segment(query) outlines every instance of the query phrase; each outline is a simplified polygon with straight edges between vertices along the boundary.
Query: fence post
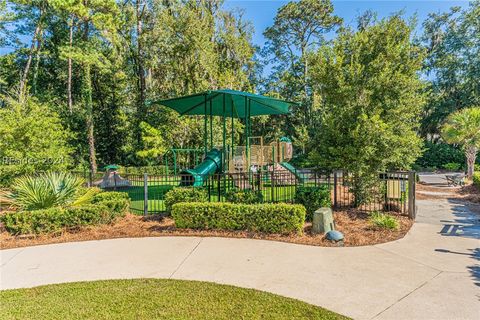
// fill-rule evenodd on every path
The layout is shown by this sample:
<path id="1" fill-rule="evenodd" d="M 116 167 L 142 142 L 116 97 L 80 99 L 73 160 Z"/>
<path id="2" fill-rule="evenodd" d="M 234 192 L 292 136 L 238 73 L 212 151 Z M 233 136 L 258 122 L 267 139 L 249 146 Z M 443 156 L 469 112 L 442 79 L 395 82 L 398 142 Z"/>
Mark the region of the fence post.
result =
<path id="1" fill-rule="evenodd" d="M 144 173 L 144 214 L 145 216 L 148 215 L 148 174 L 146 173 Z"/>
<path id="2" fill-rule="evenodd" d="M 216 201 L 221 202 L 222 202 L 221 197 L 221 178 L 222 178 L 220 173 L 216 175 L 217 177 L 217 186 L 218 200 Z"/>
<path id="3" fill-rule="evenodd" d="M 408 174 L 408 215 L 410 219 L 415 219 L 416 215 L 416 208 L 415 193 L 416 173 L 415 171 L 410 171 Z"/>
<path id="4" fill-rule="evenodd" d="M 117 187 L 116 183 L 117 177 L 116 178 L 117 173 L 115 172 L 113 173 L 114 185 L 114 191 L 116 191 Z"/>
<path id="5" fill-rule="evenodd" d="M 338 182 L 337 177 L 337 171 L 334 171 L 334 204 L 334 208 L 337 208 L 337 186 Z"/>

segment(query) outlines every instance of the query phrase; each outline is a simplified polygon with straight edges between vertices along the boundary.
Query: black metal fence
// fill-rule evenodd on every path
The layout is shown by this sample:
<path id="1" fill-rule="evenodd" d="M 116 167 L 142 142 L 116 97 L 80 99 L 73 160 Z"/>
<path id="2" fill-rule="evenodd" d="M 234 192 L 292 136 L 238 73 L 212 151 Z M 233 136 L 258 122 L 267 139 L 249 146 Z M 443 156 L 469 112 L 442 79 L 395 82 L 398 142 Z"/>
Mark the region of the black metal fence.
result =
<path id="1" fill-rule="evenodd" d="M 353 176 L 341 171 L 329 172 L 313 169 L 302 169 L 295 172 L 285 171 L 274 171 L 223 173 L 202 177 L 202 187 L 207 191 L 209 201 L 226 201 L 226 193 L 231 189 L 256 191 L 261 193 L 263 201 L 271 203 L 279 202 L 294 203 L 297 188 L 303 186 L 327 186 L 331 191 L 331 197 L 334 210 L 343 210 L 353 208 L 366 212 L 379 211 L 392 211 L 415 218 L 415 172 L 388 172 L 380 173 L 374 184 L 368 187 L 368 197 L 360 199 L 355 199 L 356 191 L 356 182 Z M 167 192 L 174 188 L 185 184 L 190 185 L 194 183 L 185 183 L 194 177 L 190 175 L 161 175 L 139 174 L 124 174 L 120 177 L 116 173 L 112 184 L 104 189 L 128 192 L 132 202 L 132 212 L 140 214 L 159 214 L 164 213 L 165 209 L 164 199 Z M 100 185 L 104 173 L 76 172 L 92 185 Z M 114 185 L 117 178 L 128 182 L 128 186 L 122 185 Z"/>

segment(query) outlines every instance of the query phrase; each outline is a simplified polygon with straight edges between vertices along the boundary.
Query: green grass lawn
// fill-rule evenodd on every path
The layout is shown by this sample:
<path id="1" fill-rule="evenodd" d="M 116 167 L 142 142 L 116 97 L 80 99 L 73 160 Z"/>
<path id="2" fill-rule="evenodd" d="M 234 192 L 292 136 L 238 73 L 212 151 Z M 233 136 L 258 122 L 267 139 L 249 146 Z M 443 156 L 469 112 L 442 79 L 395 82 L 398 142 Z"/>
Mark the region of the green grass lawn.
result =
<path id="1" fill-rule="evenodd" d="M 349 319 L 327 310 L 292 299 L 254 290 L 203 282 L 153 279 L 137 279 L 135 280 L 116 280 L 72 283 L 43 286 L 34 288 L 0 291 L 0 319 L 6 319 L 195 319 Z"/>

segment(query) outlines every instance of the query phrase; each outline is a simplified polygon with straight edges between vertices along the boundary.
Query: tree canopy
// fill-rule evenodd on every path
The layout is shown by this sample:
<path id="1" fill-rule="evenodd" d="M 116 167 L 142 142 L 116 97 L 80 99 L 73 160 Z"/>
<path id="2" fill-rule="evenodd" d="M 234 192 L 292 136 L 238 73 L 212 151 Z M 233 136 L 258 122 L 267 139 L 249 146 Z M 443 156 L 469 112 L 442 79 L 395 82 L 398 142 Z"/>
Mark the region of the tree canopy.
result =
<path id="1" fill-rule="evenodd" d="M 393 169 L 408 169 L 420 154 L 422 142 L 416 131 L 419 127 L 418 117 L 426 100 L 425 95 L 422 91 L 424 84 L 418 77 L 418 73 L 421 68 L 424 55 L 422 48 L 411 43 L 412 26 L 398 16 L 394 16 L 358 31 L 347 29 L 343 30 L 330 46 L 324 46 L 310 57 L 312 85 L 315 94 L 321 97 L 317 103 L 321 116 L 321 125 L 318 129 L 313 145 L 313 158 L 322 167 L 332 169 L 344 169 L 358 177 L 362 181 L 382 170 Z"/>
<path id="2" fill-rule="evenodd" d="M 148 102 L 212 90 L 230 89 L 260 94 L 297 103 L 290 114 L 265 115 L 254 118 L 251 125 L 254 134 L 267 140 L 287 136 L 294 141 L 296 159 L 320 165 L 326 169 L 343 168 L 361 175 L 384 169 L 408 169 L 422 152 L 422 139 L 426 147 L 449 139 L 441 135 L 443 125 L 450 114 L 462 109 L 477 108 L 480 104 L 480 18 L 480 0 L 472 1 L 467 9 L 453 8 L 445 13 L 432 13 L 422 24 L 422 33 L 414 37 L 415 21 L 406 19 L 401 12 L 380 20 L 372 10 L 359 14 L 357 24 L 343 21 L 336 13 L 331 0 L 309 0 L 291 1 L 279 7 L 271 25 L 264 30 L 265 45 L 253 45 L 253 26 L 240 9 L 227 9 L 222 0 L 9 0 L 0 0 L 0 46 L 13 49 L 0 56 L 0 125 L 5 132 L 25 132 L 26 136 L 34 135 L 33 128 L 38 131 L 38 147 L 30 146 L 31 140 L 10 140 L 13 147 L 0 141 L 0 155 L 19 157 L 66 157 L 65 168 L 88 167 L 94 171 L 99 166 L 115 163 L 129 166 L 158 165 L 169 148 L 202 148 L 203 122 L 199 116 L 181 117 L 173 110 Z M 15 167 L 0 163 L 0 172 L 32 171 L 33 166 Z M 234 140 L 241 141 L 244 122 L 235 118 Z M 217 143 L 222 140 L 220 120 L 214 119 L 213 141 Z M 36 125 L 29 129 L 23 120 L 15 124 L 14 117 L 24 117 Z M 52 146 L 45 145 L 48 133 Z"/>

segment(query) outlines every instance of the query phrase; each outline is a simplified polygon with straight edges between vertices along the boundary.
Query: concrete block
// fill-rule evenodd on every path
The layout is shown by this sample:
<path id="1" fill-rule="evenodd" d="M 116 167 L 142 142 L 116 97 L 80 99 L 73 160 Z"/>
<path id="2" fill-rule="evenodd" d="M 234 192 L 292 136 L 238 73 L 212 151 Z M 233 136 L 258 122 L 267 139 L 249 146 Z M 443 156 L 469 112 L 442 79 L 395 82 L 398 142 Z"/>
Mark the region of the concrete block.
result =
<path id="1" fill-rule="evenodd" d="M 323 207 L 325 208 L 320 208 L 315 211 L 313 215 L 312 228 L 312 233 L 325 233 L 329 231 L 334 230 L 334 225 L 333 216 L 331 208 L 329 208 Z"/>

